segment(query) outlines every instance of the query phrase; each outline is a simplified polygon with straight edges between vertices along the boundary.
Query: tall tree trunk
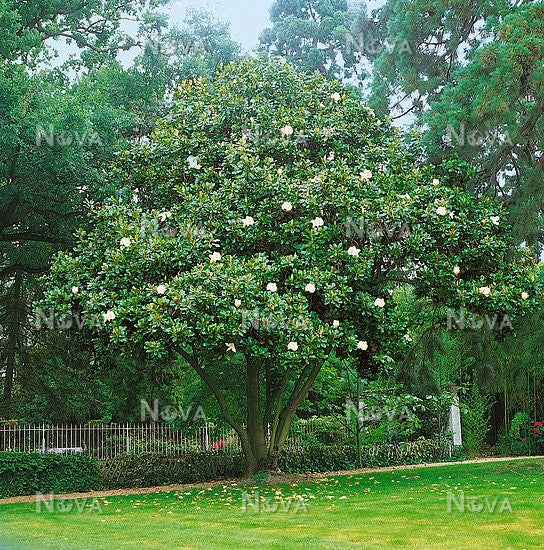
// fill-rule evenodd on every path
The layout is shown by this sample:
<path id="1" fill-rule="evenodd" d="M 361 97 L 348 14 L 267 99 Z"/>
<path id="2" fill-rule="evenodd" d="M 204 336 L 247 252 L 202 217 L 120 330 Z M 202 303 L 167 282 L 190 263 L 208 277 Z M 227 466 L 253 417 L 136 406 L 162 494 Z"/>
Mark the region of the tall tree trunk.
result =
<path id="1" fill-rule="evenodd" d="M 251 450 L 251 465 L 248 459 L 248 475 L 256 472 L 270 470 L 270 465 L 268 459 L 268 451 L 265 431 L 263 423 L 263 414 L 261 409 L 260 364 L 246 357 L 247 379 L 247 427 Z"/>
<path id="2" fill-rule="evenodd" d="M 12 396 L 13 386 L 16 368 L 16 359 L 19 340 L 20 324 L 22 308 L 21 300 L 22 282 L 22 273 L 16 272 L 12 292 L 12 306 L 11 317 L 8 330 L 8 334 L 6 350 L 6 361 L 3 396 L 3 403 L 4 415 L 9 415 L 12 408 Z"/>

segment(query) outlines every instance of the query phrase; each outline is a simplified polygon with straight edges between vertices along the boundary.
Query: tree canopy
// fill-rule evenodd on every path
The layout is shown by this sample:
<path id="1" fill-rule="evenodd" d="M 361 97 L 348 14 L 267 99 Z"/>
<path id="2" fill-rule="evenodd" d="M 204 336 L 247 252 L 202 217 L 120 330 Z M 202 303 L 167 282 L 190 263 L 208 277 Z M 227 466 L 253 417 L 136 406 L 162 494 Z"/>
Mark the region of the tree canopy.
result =
<path id="1" fill-rule="evenodd" d="M 180 84 L 170 116 L 159 123 L 146 143 L 124 152 L 110 177 L 124 181 L 130 190 L 126 197 L 93 207 L 91 229 L 81 231 L 74 252 L 59 254 L 51 271 L 47 305 L 60 313 L 83 314 L 97 336 L 96 345 L 117 347 L 126 358 L 144 353 L 163 360 L 181 360 L 204 380 L 217 400 L 224 418 L 239 433 L 250 470 L 270 466 L 281 450 L 293 418 L 323 366 L 334 357 L 353 362 L 362 373 L 385 366 L 405 352 L 410 343 L 409 320 L 397 303 L 395 291 L 406 284 L 436 305 L 475 311 L 499 311 L 520 314 L 538 299 L 531 255 L 513 246 L 503 210 L 490 198 L 476 197 L 465 189 L 474 174 L 465 163 L 450 159 L 439 166 L 420 165 L 392 127 L 378 120 L 356 93 L 316 73 L 309 73 L 277 60 L 249 59 L 220 70 L 215 79 L 193 78 Z M 229 406 L 230 387 L 244 388 L 247 408 L 237 417 Z"/>

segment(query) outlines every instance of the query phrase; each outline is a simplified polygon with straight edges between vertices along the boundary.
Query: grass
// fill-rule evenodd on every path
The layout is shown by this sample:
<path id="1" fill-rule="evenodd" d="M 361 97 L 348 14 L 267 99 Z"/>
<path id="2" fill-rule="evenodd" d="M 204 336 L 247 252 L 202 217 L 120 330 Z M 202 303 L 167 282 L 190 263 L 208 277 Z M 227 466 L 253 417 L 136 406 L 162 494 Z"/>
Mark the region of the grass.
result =
<path id="1" fill-rule="evenodd" d="M 452 548 L 542 548 L 544 543 L 544 459 L 445 466 L 336 476 L 271 485 L 220 484 L 210 488 L 194 488 L 176 492 L 100 498 L 96 504 L 89 500 L 82 513 L 75 506 L 70 512 L 48 511 L 44 506 L 38 514 L 35 502 L 0 505 L 0 549 L 101 549 L 162 548 L 248 549 Z M 258 492 L 262 501 L 260 512 L 253 511 L 249 500 L 245 513 L 242 507 L 244 491 L 251 496 Z M 470 511 L 471 497 L 480 497 L 474 504 L 483 511 Z M 463 491 L 465 496 L 465 511 L 460 510 Z M 451 500 L 448 512 L 448 494 L 455 496 L 455 502 Z M 275 512 L 273 501 L 279 503 Z"/>

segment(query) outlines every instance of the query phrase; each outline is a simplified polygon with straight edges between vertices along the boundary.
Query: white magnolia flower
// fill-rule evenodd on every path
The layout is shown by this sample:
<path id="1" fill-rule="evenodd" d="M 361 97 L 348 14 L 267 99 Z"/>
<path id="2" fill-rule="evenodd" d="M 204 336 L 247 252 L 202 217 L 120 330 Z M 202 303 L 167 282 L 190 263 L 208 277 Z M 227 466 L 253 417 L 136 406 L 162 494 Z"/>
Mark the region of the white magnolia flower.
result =
<path id="1" fill-rule="evenodd" d="M 222 258 L 221 254 L 218 252 L 213 252 L 209 257 L 211 263 L 214 263 L 220 261 Z"/>
<path id="2" fill-rule="evenodd" d="M 160 295 L 162 295 L 166 293 L 166 286 L 162 284 L 156 287 L 156 292 Z"/>
<path id="3" fill-rule="evenodd" d="M 407 332 L 404 337 L 406 341 L 410 343 L 410 342 L 414 341 L 413 340 L 409 334 Z"/>
<path id="4" fill-rule="evenodd" d="M 159 219 L 160 217 L 161 222 L 164 222 L 172 216 L 172 213 L 168 211 L 167 211 L 159 214 Z"/>
<path id="5" fill-rule="evenodd" d="M 234 301 L 235 307 L 240 307 L 242 305 L 242 301 L 238 299 L 237 299 Z"/>
<path id="6" fill-rule="evenodd" d="M 324 220 L 320 217 L 316 217 L 316 218 L 311 221 L 313 228 L 318 228 L 323 226 L 324 224 Z"/>
<path id="7" fill-rule="evenodd" d="M 382 298 L 376 298 L 374 304 L 376 307 L 383 308 L 385 305 L 385 300 Z"/>
<path id="8" fill-rule="evenodd" d="M 368 343 L 365 341 L 359 341 L 357 345 L 357 348 L 360 350 L 366 351 L 368 348 Z"/>
<path id="9" fill-rule="evenodd" d="M 201 166 L 198 161 L 198 158 L 191 155 L 187 159 L 188 165 L 189 163 L 189 168 L 193 169 L 197 169 L 197 170 L 201 168 Z"/>
<path id="10" fill-rule="evenodd" d="M 458 276 L 460 273 L 460 268 L 459 266 L 455 266 L 453 270 L 454 275 Z"/>
<path id="11" fill-rule="evenodd" d="M 305 291 L 309 293 L 315 293 L 316 288 L 314 284 L 310 283 L 308 283 L 305 288 Z"/>
<path id="12" fill-rule="evenodd" d="M 234 343 L 226 343 L 227 351 L 233 351 L 231 352 L 236 353 L 236 348 Z"/>
<path id="13" fill-rule="evenodd" d="M 281 133 L 284 137 L 288 137 L 292 135 L 293 135 L 294 131 L 292 127 L 293 126 L 287 125 L 282 128 L 281 129 Z"/>
<path id="14" fill-rule="evenodd" d="M 529 294 L 526 292 L 522 292 L 521 296 L 523 300 L 527 300 L 529 298 Z"/>
<path id="15" fill-rule="evenodd" d="M 272 282 L 270 283 L 268 283 L 266 288 L 267 288 L 268 291 L 273 292 L 277 292 L 277 284 Z"/>
<path id="16" fill-rule="evenodd" d="M 359 176 L 362 181 L 366 181 L 370 180 L 373 176 L 372 172 L 370 170 L 366 169 L 360 173 L 360 176 Z"/>
<path id="17" fill-rule="evenodd" d="M 132 196 L 132 200 L 134 203 L 138 203 L 139 202 L 139 198 L 137 193 L 134 193 Z"/>
<path id="18" fill-rule="evenodd" d="M 338 328 L 340 325 L 340 321 L 338 320 L 334 320 L 333 322 L 333 326 L 334 328 Z"/>
<path id="19" fill-rule="evenodd" d="M 500 218 L 500 216 L 491 216 L 490 218 L 493 224 L 497 226 L 499 226 Z"/>
<path id="20" fill-rule="evenodd" d="M 440 180 L 436 178 L 434 178 L 432 182 L 432 183 L 434 186 L 438 186 L 440 184 Z"/>
<path id="21" fill-rule="evenodd" d="M 455 214 L 452 210 L 449 214 L 449 216 L 452 220 L 454 218 Z"/>
<path id="22" fill-rule="evenodd" d="M 332 161 L 335 159 L 335 155 L 334 151 L 332 151 L 328 154 L 327 159 L 327 160 Z"/>
<path id="23" fill-rule="evenodd" d="M 436 210 L 437 215 L 441 216 L 445 216 L 447 213 L 447 211 L 445 207 L 441 206 L 439 206 Z"/>
<path id="24" fill-rule="evenodd" d="M 288 212 L 289 212 L 292 210 L 293 206 L 291 202 L 287 201 L 283 202 L 281 207 L 283 211 Z"/>
<path id="25" fill-rule="evenodd" d="M 76 286 L 73 286 L 71 290 L 74 295 L 78 294 L 79 290 L 80 289 Z"/>
<path id="26" fill-rule="evenodd" d="M 361 250 L 359 249 L 355 246 L 351 246 L 347 251 L 348 255 L 355 257 L 359 256 L 359 254 Z"/>
<path id="27" fill-rule="evenodd" d="M 296 352 L 298 349 L 298 343 L 294 341 L 292 341 L 288 343 L 288 350 Z"/>
<path id="28" fill-rule="evenodd" d="M 485 296 L 489 296 L 491 292 L 491 290 L 489 287 L 485 286 L 479 288 L 479 292 Z"/>
<path id="29" fill-rule="evenodd" d="M 107 310 L 106 312 L 102 314 L 104 321 L 111 321 L 115 320 L 116 316 L 113 310 Z"/>
<path id="30" fill-rule="evenodd" d="M 331 99 L 336 102 L 339 102 L 341 99 L 341 95 L 337 92 L 336 92 L 331 95 Z"/>
<path id="31" fill-rule="evenodd" d="M 123 247 L 129 247 L 131 243 L 131 240 L 127 237 L 123 237 L 120 241 L 120 245 Z"/>
<path id="32" fill-rule="evenodd" d="M 245 216 L 247 217 L 243 219 L 242 222 L 245 227 L 248 227 L 254 225 L 255 221 L 254 220 L 251 216 Z"/>

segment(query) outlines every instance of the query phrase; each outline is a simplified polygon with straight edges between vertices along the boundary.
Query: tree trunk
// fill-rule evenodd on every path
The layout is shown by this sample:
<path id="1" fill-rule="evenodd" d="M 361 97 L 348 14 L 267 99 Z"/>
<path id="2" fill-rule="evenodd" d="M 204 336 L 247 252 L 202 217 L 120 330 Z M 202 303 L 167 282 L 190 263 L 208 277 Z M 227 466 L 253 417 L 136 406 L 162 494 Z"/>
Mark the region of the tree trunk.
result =
<path id="1" fill-rule="evenodd" d="M 14 378 L 15 376 L 17 351 L 19 340 L 21 309 L 22 276 L 20 272 L 16 272 L 13 288 L 11 319 L 9 325 L 9 329 L 6 350 L 6 363 L 3 396 L 3 414 L 8 417 L 12 409 L 11 404 Z"/>
<path id="2" fill-rule="evenodd" d="M 260 364 L 246 357 L 247 369 L 247 429 L 251 451 L 251 456 L 246 456 L 247 468 L 247 472 L 248 476 L 260 472 L 265 472 L 270 470 L 269 456 L 265 430 L 263 423 L 263 414 L 261 409 Z"/>

